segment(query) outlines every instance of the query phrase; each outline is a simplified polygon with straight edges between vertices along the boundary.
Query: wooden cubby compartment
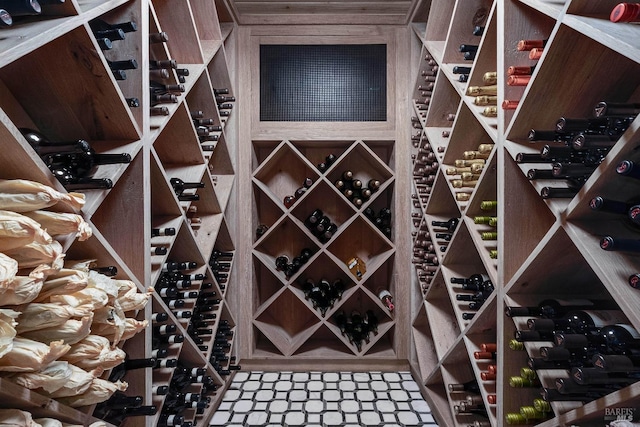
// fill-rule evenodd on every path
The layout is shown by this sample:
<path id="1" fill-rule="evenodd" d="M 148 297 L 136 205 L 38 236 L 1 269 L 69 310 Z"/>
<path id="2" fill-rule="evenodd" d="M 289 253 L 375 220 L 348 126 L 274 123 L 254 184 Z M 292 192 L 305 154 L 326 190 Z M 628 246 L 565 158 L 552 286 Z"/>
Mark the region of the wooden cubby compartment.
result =
<path id="1" fill-rule="evenodd" d="M 331 357 L 346 361 L 356 358 L 395 359 L 397 341 L 394 318 L 377 298 L 378 286 L 395 292 L 393 230 L 391 236 L 385 236 L 362 211 L 370 207 L 377 215 L 382 208 L 392 209 L 392 231 L 395 226 L 393 211 L 395 204 L 395 155 L 392 140 L 367 140 L 321 139 L 312 141 L 292 138 L 285 140 L 255 140 L 252 145 L 253 179 L 253 226 L 266 225 L 264 234 L 255 238 L 252 254 L 254 295 L 252 352 L 254 358 L 285 356 L 294 360 Z M 379 321 L 378 333 L 358 350 L 341 332 L 334 320 L 335 313 L 343 310 L 348 316 L 353 309 L 363 312 L 372 309 Z M 345 286 L 344 293 L 324 314 L 305 298 L 303 283 L 307 280 L 342 280 Z M 358 208 L 334 186 L 345 170 L 349 170 L 366 185 L 371 178 L 381 181 L 381 187 Z M 321 242 L 304 224 L 314 209 L 321 209 L 339 229 L 327 242 Z M 275 268 L 275 258 L 280 255 L 297 256 L 303 248 L 311 248 L 315 254 L 290 279 Z M 282 203 L 284 196 L 293 194 L 307 176 L 315 181 L 289 209 Z M 366 272 L 360 279 L 352 273 L 345 262 L 357 255 L 366 265 Z M 336 160 L 324 171 L 319 168 L 330 153 Z"/>

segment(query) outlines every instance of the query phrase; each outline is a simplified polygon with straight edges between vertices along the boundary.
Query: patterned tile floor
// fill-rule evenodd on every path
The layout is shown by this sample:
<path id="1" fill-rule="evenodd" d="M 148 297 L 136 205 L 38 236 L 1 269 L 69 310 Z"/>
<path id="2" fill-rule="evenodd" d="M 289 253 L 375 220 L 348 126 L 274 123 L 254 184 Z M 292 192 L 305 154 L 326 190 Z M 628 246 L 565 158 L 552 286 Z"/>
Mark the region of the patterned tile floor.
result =
<path id="1" fill-rule="evenodd" d="M 258 426 L 273 427 L 290 427 L 295 426 L 316 427 L 335 426 L 352 427 L 371 426 L 380 427 L 437 426 L 429 407 L 420 394 L 418 386 L 408 372 L 269 372 L 237 372 L 211 422 L 211 426 L 240 427 Z"/>

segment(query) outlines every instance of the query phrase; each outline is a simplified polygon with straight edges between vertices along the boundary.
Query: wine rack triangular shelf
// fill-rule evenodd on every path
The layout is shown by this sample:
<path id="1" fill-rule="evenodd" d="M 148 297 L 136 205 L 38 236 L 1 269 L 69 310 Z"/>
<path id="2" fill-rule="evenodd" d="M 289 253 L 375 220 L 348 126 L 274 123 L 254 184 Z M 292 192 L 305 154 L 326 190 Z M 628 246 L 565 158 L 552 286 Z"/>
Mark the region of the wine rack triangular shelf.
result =
<path id="1" fill-rule="evenodd" d="M 431 326 L 428 320 L 424 302 L 422 302 L 413 321 L 412 330 L 412 337 L 415 343 L 416 351 L 415 357 L 418 359 L 420 368 L 419 377 L 424 384 L 426 378 L 433 366 L 438 365 L 438 358 L 436 354 L 434 341 L 432 337 L 432 333 Z"/>
<path id="2" fill-rule="evenodd" d="M 444 72 L 438 72 L 426 117 L 425 124 L 426 128 L 437 127 L 442 127 L 447 128 L 452 126 L 460 103 L 460 94 L 447 77 Z"/>
<path id="3" fill-rule="evenodd" d="M 436 275 L 429 288 L 426 298 L 426 311 L 429 324 L 436 325 L 441 325 L 437 330 L 432 327 L 433 339 L 439 360 L 448 352 L 461 331 L 447 290 L 447 285 L 444 280 L 441 269 Z"/>
<path id="4" fill-rule="evenodd" d="M 173 59 L 177 60 L 179 64 L 202 64 L 203 60 L 199 40 L 194 25 L 191 7 L 180 7 L 176 8 L 170 1 L 164 0 L 160 0 L 153 3 L 156 14 L 162 25 L 162 30 L 170 34 L 179 34 L 181 37 L 170 37 L 167 43 L 168 49 Z"/>
<path id="5" fill-rule="evenodd" d="M 92 217 L 92 222 L 112 246 L 114 250 L 118 253 L 140 281 L 144 281 L 147 258 L 146 253 L 149 249 L 143 245 L 145 232 L 143 219 L 144 215 L 142 203 L 136 203 L 127 209 L 132 200 L 142 200 L 144 196 L 143 188 L 135 184 L 141 182 L 144 174 L 142 154 L 136 156 L 114 187 L 109 192 Z M 124 233 L 123 224 L 129 224 L 128 230 Z"/>
<path id="6" fill-rule="evenodd" d="M 293 355 L 296 357 L 316 359 L 331 357 L 334 358 L 343 358 L 353 356 L 352 350 L 341 340 L 336 336 L 336 332 L 324 323 L 311 335 L 307 341 L 297 348 Z"/>
<path id="7" fill-rule="evenodd" d="M 338 263 L 342 269 L 347 269 L 347 263 L 354 257 L 358 257 L 365 263 L 367 271 L 362 276 L 360 280 L 364 280 L 383 263 L 393 252 L 393 248 L 383 234 L 362 217 L 356 217 L 352 223 L 345 230 L 330 241 L 327 250 L 338 260 Z"/>
<path id="8" fill-rule="evenodd" d="M 305 160 L 300 158 L 300 156 L 294 148 L 288 143 L 284 143 L 279 146 L 271 155 L 267 161 L 262 164 L 255 172 L 254 178 L 265 184 L 265 191 L 269 192 L 271 196 L 283 203 L 285 196 L 293 196 L 295 192 L 304 182 L 305 178 L 310 177 L 315 181 L 318 177 L 317 172 L 314 167 Z"/>
<path id="9" fill-rule="evenodd" d="M 312 164 L 316 167 L 322 163 L 325 163 L 327 156 L 331 155 L 335 156 L 336 160 L 341 157 L 344 153 L 353 143 L 353 141 L 316 140 L 312 141 L 296 140 L 290 140 L 291 144 Z"/>
<path id="10" fill-rule="evenodd" d="M 518 269 L 524 262 L 532 251 L 550 229 L 556 218 L 551 211 L 521 172 L 518 166 L 506 152 L 504 158 L 505 177 L 504 191 L 509 193 L 518 195 L 518 203 L 505 205 L 503 209 L 504 216 L 498 220 L 503 222 L 504 233 L 510 237 L 504 241 L 504 251 L 511 255 L 504 258 L 504 277 L 505 283 L 509 282 Z M 537 221 L 526 221 L 523 217 L 524 212 L 531 212 L 531 216 Z"/>
<path id="11" fill-rule="evenodd" d="M 311 336 L 320 324 L 318 317 L 310 310 L 303 303 L 296 295 L 286 288 L 267 308 L 260 313 L 254 321 L 254 325 L 259 328 L 264 335 L 285 355 L 290 355 Z"/>

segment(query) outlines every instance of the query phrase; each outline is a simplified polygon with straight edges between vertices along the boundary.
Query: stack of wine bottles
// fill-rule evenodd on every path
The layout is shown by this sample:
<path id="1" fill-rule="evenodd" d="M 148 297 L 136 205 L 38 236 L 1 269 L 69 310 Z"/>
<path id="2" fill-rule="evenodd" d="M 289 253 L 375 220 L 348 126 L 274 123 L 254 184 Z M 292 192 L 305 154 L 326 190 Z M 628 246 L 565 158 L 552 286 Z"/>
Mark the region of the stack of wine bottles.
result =
<path id="1" fill-rule="evenodd" d="M 506 314 L 511 317 L 526 316 L 538 316 L 527 319 L 527 329 L 516 330 L 515 342 L 509 346 L 516 348 L 523 343 L 530 341 L 548 342 L 549 345 L 539 347 L 539 353 L 528 358 L 528 367 L 532 370 L 549 370 L 556 373 L 552 378 L 555 388 L 547 387 L 542 390 L 542 396 L 548 402 L 563 401 L 588 402 L 625 387 L 639 380 L 637 355 L 640 348 L 640 334 L 630 325 L 624 315 L 612 301 L 572 300 L 544 300 L 536 307 L 506 307 Z M 525 385 L 538 386 L 537 380 Z M 521 386 L 517 380 L 514 386 Z"/>
<path id="2" fill-rule="evenodd" d="M 601 249 L 609 251 L 623 251 L 635 253 L 640 252 L 640 239 L 637 234 L 640 232 L 640 201 L 636 198 L 625 201 L 610 199 L 600 196 L 596 196 L 590 200 L 589 204 L 592 210 L 600 212 L 605 212 L 613 214 L 619 219 L 631 230 L 635 230 L 636 233 L 621 235 L 606 235 L 600 239 L 600 245 Z M 636 178 L 636 183 L 640 183 L 640 164 L 636 161 L 626 159 L 619 162 L 616 167 L 616 173 L 626 181 L 629 178 Z M 633 287 L 637 287 L 637 281 L 635 273 L 629 277 L 629 284 Z"/>
<path id="3" fill-rule="evenodd" d="M 584 118 L 578 119 L 561 117 L 557 121 L 554 130 L 546 131 L 542 130 L 531 130 L 527 138 L 531 141 L 546 141 L 550 143 L 542 148 L 539 154 L 519 153 L 516 157 L 517 163 L 529 163 L 546 164 L 551 168 L 537 169 L 531 169 L 526 173 L 529 180 L 546 179 L 566 182 L 566 187 L 546 186 L 541 189 L 540 193 L 543 198 L 571 198 L 575 195 L 640 112 L 640 106 L 636 104 L 617 104 L 606 102 L 598 102 L 594 108 L 593 113 L 594 118 Z"/>
<path id="4" fill-rule="evenodd" d="M 362 180 L 356 178 L 354 174 L 351 170 L 346 170 L 342 172 L 341 179 L 336 180 L 334 184 L 351 203 L 358 207 L 359 207 L 371 197 L 381 186 L 381 182 L 376 179 L 369 179 L 365 187 Z"/>
<path id="5" fill-rule="evenodd" d="M 195 110 L 190 112 L 191 117 L 199 140 L 201 144 L 201 147 L 204 152 L 212 152 L 216 145 L 211 143 L 219 140 L 220 134 L 222 127 L 221 125 L 216 125 L 214 118 L 205 118 L 204 112 L 200 110 Z"/>
<path id="6" fill-rule="evenodd" d="M 236 100 L 234 96 L 229 95 L 229 91 L 228 88 L 214 88 L 215 98 L 221 122 L 225 123 L 230 116 L 233 108 L 233 104 Z"/>
<path id="7" fill-rule="evenodd" d="M 174 177 L 170 179 L 170 183 L 179 201 L 199 201 L 199 195 L 195 192 L 199 188 L 204 188 L 205 184 L 202 182 L 186 182 L 179 178 Z"/>
<path id="8" fill-rule="evenodd" d="M 460 218 L 454 217 L 446 221 L 442 221 L 432 220 L 430 225 L 433 227 L 436 239 L 439 243 L 441 252 L 445 252 L 447 248 L 460 221 Z"/>
<path id="9" fill-rule="evenodd" d="M 537 64 L 531 65 L 526 65 L 509 66 L 507 70 L 506 85 L 513 87 L 526 87 L 529 83 L 533 73 Z M 546 46 L 547 40 L 519 40 L 516 45 L 517 52 L 528 52 L 527 58 L 530 60 L 536 61 L 540 58 L 545 46 Z M 519 99 L 510 98 L 503 100 L 502 108 L 506 110 L 511 110 L 516 109 L 519 103 Z"/>
<path id="10" fill-rule="evenodd" d="M 494 291 L 494 285 L 486 274 L 479 273 L 471 275 L 467 278 L 462 278 L 452 277 L 450 280 L 452 284 L 461 285 L 461 287 L 455 289 L 456 296 L 456 300 L 466 304 L 465 310 L 462 314 L 463 320 L 469 320 L 473 318 L 475 314 Z"/>
<path id="11" fill-rule="evenodd" d="M 218 326 L 215 336 L 213 350 L 210 358 L 210 362 L 219 375 L 225 377 L 231 374 L 231 371 L 236 370 L 241 370 L 241 365 L 233 364 L 235 361 L 235 356 L 230 356 L 232 346 L 231 344 L 234 334 L 231 324 L 225 319 L 221 319 Z"/>
<path id="12" fill-rule="evenodd" d="M 411 233 L 414 239 L 413 248 L 413 253 L 414 255 L 413 262 L 416 273 L 422 292 L 426 293 L 438 269 L 437 257 L 434 246 L 431 241 L 431 236 L 427 230 L 419 230 Z M 436 263 L 431 263 L 427 262 L 422 258 L 426 255 L 435 257 Z"/>
<path id="13" fill-rule="evenodd" d="M 5 0 L 0 3 L 0 29 L 10 27 L 17 23 L 24 17 L 37 16 L 42 14 L 42 9 L 41 5 L 46 4 L 52 4 L 59 3 L 61 0 L 48 0 L 12 1 Z"/>
<path id="14" fill-rule="evenodd" d="M 178 96 L 184 92 L 185 88 L 183 84 L 167 84 L 152 80 L 150 82 L 150 100 L 152 105 L 155 105 L 165 103 L 178 103 Z M 163 65 L 161 61 L 156 61 L 155 66 L 159 67 Z"/>
<path id="15" fill-rule="evenodd" d="M 466 44 L 461 44 L 459 47 L 459 51 L 464 54 L 462 55 L 465 61 L 474 61 L 479 47 L 478 45 Z"/>
<path id="16" fill-rule="evenodd" d="M 324 214 L 322 210 L 318 208 L 313 210 L 311 214 L 305 219 L 304 224 L 321 243 L 326 243 L 331 239 L 338 229 L 337 225 L 326 215 Z"/>
<path id="17" fill-rule="evenodd" d="M 367 207 L 363 212 L 366 217 L 388 238 L 391 239 L 391 209 L 387 207 L 384 207 L 379 210 L 377 215 L 372 207 Z"/>
<path id="18" fill-rule="evenodd" d="M 488 10 L 482 6 L 474 13 L 471 24 L 472 29 L 471 34 L 476 37 L 481 37 L 484 32 L 485 25 L 488 18 Z M 466 43 L 459 45 L 459 52 L 463 53 L 462 59 L 466 61 L 474 61 L 476 57 L 479 45 Z M 453 73 L 459 75 L 458 81 L 463 82 L 467 82 L 471 71 L 471 67 L 463 66 L 453 66 Z"/>
<path id="19" fill-rule="evenodd" d="M 209 342 L 213 335 L 213 331 L 212 327 L 217 315 L 221 299 L 215 297 L 218 295 L 212 286 L 210 289 L 197 291 L 190 291 L 186 293 L 185 297 L 189 298 L 193 303 L 193 311 L 187 328 L 187 332 L 201 351 L 206 353 L 209 349 Z"/>
<path id="20" fill-rule="evenodd" d="M 186 83 L 186 78 L 189 74 L 189 68 L 181 68 L 175 59 L 149 59 L 150 95 L 150 114 L 154 116 L 165 116 L 170 114 L 169 109 L 164 104 L 175 104 L 179 102 L 178 96 L 185 90 L 183 84 Z M 167 33 L 159 33 L 160 37 L 153 38 L 154 42 L 165 43 L 168 39 Z M 158 50 L 158 55 L 165 55 L 165 51 Z M 153 55 L 154 51 L 152 42 L 150 51 Z M 176 75 L 178 84 L 174 84 Z"/>
<path id="21" fill-rule="evenodd" d="M 497 104 L 497 74 L 494 70 L 490 72 L 486 72 L 483 76 L 483 81 L 484 85 L 480 86 L 467 86 L 466 95 L 474 97 L 474 104 L 480 106 L 486 106 L 481 112 L 483 116 L 490 117 L 497 117 L 497 107 L 494 105 Z"/>
<path id="22" fill-rule="evenodd" d="M 176 230 L 172 227 L 166 227 L 162 228 L 152 228 L 151 233 L 151 256 L 165 256 L 168 252 L 168 244 L 162 237 L 176 236 Z"/>
<path id="23" fill-rule="evenodd" d="M 524 405 L 519 408 L 519 412 L 511 412 L 505 414 L 505 421 L 507 425 L 528 425 L 541 423 L 541 422 L 554 416 L 552 409 L 548 402 L 539 398 L 533 400 L 532 405 Z"/>
<path id="24" fill-rule="evenodd" d="M 474 105 L 480 106 L 484 106 L 483 115 L 489 117 L 495 117 L 497 114 L 496 106 L 497 104 L 497 95 L 490 95 L 481 95 L 475 96 L 473 101 Z M 483 73 L 482 80 L 484 84 L 483 89 L 485 91 L 489 91 L 488 86 L 495 85 L 497 82 L 497 72 L 493 71 Z"/>
<path id="25" fill-rule="evenodd" d="M 340 311 L 334 315 L 334 320 L 339 328 L 343 336 L 346 336 L 351 344 L 355 345 L 358 351 L 362 351 L 362 343 L 370 343 L 370 334 L 377 334 L 379 321 L 372 310 L 367 310 L 364 316 L 357 310 L 352 310 L 349 316 L 346 315 L 344 311 Z"/>
<path id="26" fill-rule="evenodd" d="M 491 215 L 474 216 L 474 224 L 486 224 L 490 229 L 489 231 L 483 230 L 479 230 L 482 239 L 488 241 L 497 241 L 497 233 L 495 230 L 498 220 L 496 215 L 497 201 L 493 200 L 483 200 L 480 204 L 480 210 L 488 214 L 491 213 Z M 497 246 L 489 245 L 484 246 L 488 250 L 490 259 L 497 259 L 498 255 Z"/>
<path id="27" fill-rule="evenodd" d="M 309 300 L 313 303 L 313 308 L 319 310 L 323 317 L 329 308 L 333 307 L 335 302 L 341 298 L 345 288 L 344 282 L 340 279 L 337 279 L 331 282 L 323 278 L 316 282 L 312 279 L 308 279 L 301 285 L 305 295 L 305 299 Z"/>
<path id="28" fill-rule="evenodd" d="M 155 285 L 155 288 L 158 294 L 165 302 L 170 310 L 178 312 L 179 310 L 184 308 L 192 299 L 191 289 L 194 281 L 201 281 L 206 277 L 202 274 L 184 274 L 188 270 L 193 270 L 198 267 L 196 262 L 182 262 L 168 261 L 163 264 L 160 276 Z M 191 311 L 185 312 L 180 311 L 180 318 L 184 318 L 184 316 L 191 317 Z"/>
<path id="29" fill-rule="evenodd" d="M 224 290 L 228 281 L 228 277 L 233 259 L 234 252 L 222 251 L 214 249 L 211 254 L 209 261 L 209 265 L 218 284 L 221 290 Z"/>
<path id="30" fill-rule="evenodd" d="M 89 22 L 90 27 L 99 45 L 103 51 L 111 50 L 115 41 L 125 40 L 125 33 L 137 31 L 138 27 L 135 21 L 131 21 L 114 24 L 108 23 L 102 19 L 96 18 Z M 107 57 L 106 61 L 115 79 L 121 81 L 127 79 L 127 70 L 134 70 L 138 69 L 138 62 L 135 58 L 115 60 L 110 60 Z M 130 107 L 140 107 L 140 100 L 135 97 L 129 97 L 125 99 Z M 22 1 L 23 4 L 33 3 L 30 1 Z"/>
<path id="31" fill-rule="evenodd" d="M 206 374 L 206 369 L 189 366 L 184 362 L 178 359 L 177 365 L 173 370 L 170 382 L 168 386 L 161 386 L 164 397 L 162 409 L 158 421 L 158 426 L 195 426 L 197 422 L 193 419 L 203 413 L 205 409 L 209 406 L 211 399 L 209 396 L 215 392 L 217 387 L 212 377 Z M 159 390 L 155 386 L 154 389 Z"/>
<path id="32" fill-rule="evenodd" d="M 314 253 L 312 249 L 308 248 L 303 248 L 298 256 L 294 257 L 289 262 L 289 257 L 286 255 L 281 255 L 275 258 L 275 264 L 277 271 L 283 271 L 287 280 L 297 273 L 302 266 L 308 262 L 310 258 Z"/>
<path id="33" fill-rule="evenodd" d="M 492 143 L 478 145 L 477 150 L 465 151 L 462 159 L 456 159 L 454 163 L 454 167 L 450 167 L 446 168 L 445 172 L 447 176 L 451 177 L 450 181 L 452 186 L 455 190 L 455 196 L 457 201 L 465 201 L 469 200 L 472 190 L 476 185 L 487 160 L 489 157 L 494 146 Z"/>
<path id="34" fill-rule="evenodd" d="M 317 166 L 318 170 L 322 173 L 325 173 L 335 162 L 337 158 L 334 154 L 331 153 L 326 156 L 325 161 L 318 164 Z"/>
<path id="35" fill-rule="evenodd" d="M 418 184 L 423 184 L 427 185 L 433 183 L 438 170 L 439 165 L 436 154 L 429 143 L 426 139 L 423 144 L 412 157 L 414 167 L 413 171 L 414 181 Z"/>
<path id="36" fill-rule="evenodd" d="M 412 262 L 417 270 L 418 277 L 421 281 L 422 285 L 422 291 L 426 292 L 439 266 L 439 259 L 436 253 L 436 245 L 432 242 L 430 233 L 426 230 L 417 230 L 414 242 Z M 442 249 L 446 250 L 446 246 L 442 245 Z"/>
<path id="37" fill-rule="evenodd" d="M 474 380 L 462 383 L 452 383 L 448 384 L 448 390 L 452 397 L 451 401 L 457 401 L 453 408 L 456 415 L 466 425 L 476 427 L 490 427 L 491 424 L 488 418 L 487 410 L 481 395 L 481 391 L 478 382 Z"/>
<path id="38" fill-rule="evenodd" d="M 418 114 L 424 119 L 428 110 L 439 67 L 431 54 L 427 52 L 424 57 L 424 61 L 421 68 L 420 72 L 422 79 L 418 78 L 417 96 L 414 100 Z M 420 119 L 416 117 L 416 124 L 415 128 L 422 129 L 422 127 Z"/>
<path id="39" fill-rule="evenodd" d="M 290 208 L 298 199 L 302 197 L 313 184 L 314 182 L 313 178 L 308 177 L 303 180 L 302 186 L 295 190 L 294 194 L 285 196 L 283 200 L 283 203 L 286 208 Z"/>
<path id="40" fill-rule="evenodd" d="M 36 130 L 24 128 L 19 128 L 26 140 L 36 152 L 54 175 L 67 190 L 110 189 L 113 185 L 112 180 L 107 178 L 92 178 L 100 165 L 127 163 L 131 162 L 131 157 L 128 153 L 118 154 L 98 154 L 86 140 L 81 139 L 73 141 L 51 141 Z"/>
<path id="41" fill-rule="evenodd" d="M 490 343 L 480 343 L 480 350 L 473 353 L 474 358 L 480 370 L 480 377 L 483 383 L 495 383 L 497 376 L 497 366 L 496 362 L 497 354 L 497 345 L 494 341 Z M 496 394 L 488 394 L 487 398 L 489 404 L 496 404 Z"/>

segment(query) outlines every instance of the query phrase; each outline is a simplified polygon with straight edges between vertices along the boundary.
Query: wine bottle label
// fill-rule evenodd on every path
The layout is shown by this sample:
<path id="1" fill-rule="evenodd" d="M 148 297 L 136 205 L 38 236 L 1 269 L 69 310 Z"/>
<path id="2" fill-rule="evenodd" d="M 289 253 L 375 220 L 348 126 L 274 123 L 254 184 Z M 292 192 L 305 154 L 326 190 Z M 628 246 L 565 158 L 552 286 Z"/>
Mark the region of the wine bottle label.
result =
<path id="1" fill-rule="evenodd" d="M 391 298 L 393 298 L 392 297 L 391 293 L 387 290 L 383 289 L 384 290 L 379 291 L 378 297 L 382 300 L 386 297 Z"/>
<path id="2" fill-rule="evenodd" d="M 157 328 L 157 333 L 161 335 L 165 335 L 167 332 L 168 326 L 173 326 L 171 325 L 163 325 Z"/>

